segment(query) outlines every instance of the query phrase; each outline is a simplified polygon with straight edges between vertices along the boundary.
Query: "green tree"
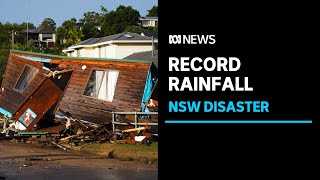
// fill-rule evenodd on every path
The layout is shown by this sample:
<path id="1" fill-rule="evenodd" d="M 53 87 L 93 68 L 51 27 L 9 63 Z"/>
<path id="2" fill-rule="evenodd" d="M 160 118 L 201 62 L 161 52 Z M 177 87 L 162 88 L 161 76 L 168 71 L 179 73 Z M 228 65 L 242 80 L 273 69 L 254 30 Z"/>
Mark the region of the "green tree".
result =
<path id="1" fill-rule="evenodd" d="M 157 23 L 153 29 L 153 31 L 158 32 L 158 25 Z"/>
<path id="2" fill-rule="evenodd" d="M 17 43 L 15 44 L 13 49 L 22 50 L 22 51 L 37 52 L 42 52 L 40 48 L 40 47 L 33 45 L 35 44 L 31 42 L 27 42 L 22 44 L 21 43 Z"/>
<path id="3" fill-rule="evenodd" d="M 100 6 L 102 13 L 102 15 L 104 15 L 108 13 L 108 12 L 107 8 L 106 8 L 102 6 Z"/>
<path id="4" fill-rule="evenodd" d="M 54 20 L 51 18 L 45 18 L 41 24 L 39 25 L 38 29 L 40 30 L 44 30 L 49 29 L 54 30 L 56 28 L 56 24 Z"/>
<path id="5" fill-rule="evenodd" d="M 134 9 L 130 6 L 125 6 L 121 5 L 114 11 L 110 11 L 110 12 L 105 14 L 102 18 L 102 26 L 101 24 L 102 30 L 102 34 L 105 35 L 110 35 L 123 32 L 128 25 L 138 25 L 138 23 L 140 15 L 138 11 Z"/>
<path id="6" fill-rule="evenodd" d="M 90 24 L 99 25 L 101 20 L 101 14 L 98 13 L 93 11 L 88 12 L 84 13 L 83 18 L 79 20 L 81 22 L 85 24 Z"/>
<path id="7" fill-rule="evenodd" d="M 145 32 L 145 29 L 139 26 L 129 25 L 127 26 L 126 26 L 124 31 L 126 32 L 130 32 L 140 34 L 143 32 Z"/>
<path id="8" fill-rule="evenodd" d="M 57 46 L 61 49 L 63 49 L 73 45 L 80 42 L 83 35 L 82 36 L 82 32 L 79 26 L 75 23 L 78 21 L 74 18 L 71 19 L 63 22 L 63 23 L 57 30 Z"/>
<path id="9" fill-rule="evenodd" d="M 40 48 L 35 46 L 33 45 L 35 44 L 26 41 L 26 36 L 27 36 L 26 32 L 27 24 L 26 22 L 20 24 L 16 23 L 12 24 L 8 22 L 4 24 L 0 23 L 0 82 L 1 84 L 2 80 L 4 74 L 7 61 L 9 54 L 11 48 L 28 51 L 40 52 Z M 14 43 L 15 41 L 14 47 L 11 47 L 11 32 L 13 31 L 15 32 L 14 37 Z M 36 27 L 31 23 L 29 23 L 28 26 L 31 29 Z"/>
<path id="10" fill-rule="evenodd" d="M 99 31 L 93 23 L 87 23 L 85 24 L 84 24 L 82 28 L 82 32 L 83 36 L 82 35 L 82 40 L 84 40 L 95 37 L 100 37 L 100 29 Z"/>
<path id="11" fill-rule="evenodd" d="M 0 83 L 2 82 L 3 76 L 5 72 L 5 68 L 7 63 L 8 56 L 10 51 L 10 43 L 0 43 Z"/>
<path id="12" fill-rule="evenodd" d="M 28 29 L 36 29 L 35 25 L 32 23 L 28 23 L 24 22 L 19 26 L 23 29 L 26 30 L 27 28 L 28 25 Z"/>
<path id="13" fill-rule="evenodd" d="M 96 27 L 99 26 L 100 26 L 101 18 L 104 14 L 102 13 L 100 14 L 96 12 L 92 11 L 90 12 L 88 12 L 84 13 L 83 18 L 79 20 L 80 22 L 84 24 L 82 28 L 82 32 L 83 36 L 82 35 L 82 40 L 85 40 L 94 37 L 100 37 L 100 30 Z M 106 9 L 105 11 L 107 12 Z M 103 6 L 102 8 L 104 8 Z"/>
<path id="14" fill-rule="evenodd" d="M 154 6 L 149 10 L 148 11 L 147 17 L 157 17 L 158 15 L 158 6 Z"/>

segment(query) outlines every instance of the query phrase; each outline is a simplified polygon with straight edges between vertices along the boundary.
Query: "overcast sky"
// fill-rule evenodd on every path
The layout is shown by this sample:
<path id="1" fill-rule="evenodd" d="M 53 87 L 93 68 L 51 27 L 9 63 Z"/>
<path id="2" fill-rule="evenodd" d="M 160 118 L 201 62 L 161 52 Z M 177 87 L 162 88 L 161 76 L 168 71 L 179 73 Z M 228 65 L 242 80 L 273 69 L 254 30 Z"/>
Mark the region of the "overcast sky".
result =
<path id="1" fill-rule="evenodd" d="M 153 5 L 158 5 L 158 0 L 0 0 L 0 22 L 3 23 L 7 22 L 16 23 L 26 22 L 27 19 L 37 27 L 41 23 L 44 18 L 48 17 L 53 18 L 59 27 L 64 21 L 75 17 L 78 21 L 82 17 L 84 12 L 93 11 L 100 12 L 100 6 L 106 7 L 109 11 L 115 9 L 120 5 L 131 6 L 135 9 L 139 11 L 141 16 L 145 16 L 147 14 L 147 10 L 151 9 Z"/>

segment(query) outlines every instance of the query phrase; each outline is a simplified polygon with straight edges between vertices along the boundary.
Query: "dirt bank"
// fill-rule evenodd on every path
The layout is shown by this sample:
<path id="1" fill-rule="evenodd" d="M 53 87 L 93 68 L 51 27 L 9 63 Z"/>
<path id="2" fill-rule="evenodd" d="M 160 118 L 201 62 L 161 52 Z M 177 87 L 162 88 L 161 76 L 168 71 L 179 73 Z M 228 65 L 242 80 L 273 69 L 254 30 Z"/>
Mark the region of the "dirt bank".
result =
<path id="1" fill-rule="evenodd" d="M 29 144 L 25 144 L 2 141 L 0 144 L 0 177 L 3 177 L 7 179 L 66 179 L 70 178 L 85 179 L 157 179 L 158 169 L 156 164 L 141 163 L 134 161 L 121 161 L 114 159 L 110 159 L 103 156 L 89 155 L 79 152 L 72 151 L 68 152 L 48 146 Z"/>

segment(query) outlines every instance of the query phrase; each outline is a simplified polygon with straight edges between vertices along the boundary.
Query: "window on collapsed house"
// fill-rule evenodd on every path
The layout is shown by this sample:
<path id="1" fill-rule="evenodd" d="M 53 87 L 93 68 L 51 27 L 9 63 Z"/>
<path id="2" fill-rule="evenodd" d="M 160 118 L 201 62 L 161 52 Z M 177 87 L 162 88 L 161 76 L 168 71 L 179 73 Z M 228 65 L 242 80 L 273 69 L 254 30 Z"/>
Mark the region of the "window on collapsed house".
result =
<path id="1" fill-rule="evenodd" d="M 25 65 L 24 69 L 19 78 L 17 82 L 14 87 L 17 90 L 21 92 L 24 92 L 27 88 L 31 82 L 38 72 L 39 70 L 37 68 L 27 65 Z"/>
<path id="2" fill-rule="evenodd" d="M 102 100 L 104 100 L 112 102 L 114 95 L 115 90 L 118 77 L 119 71 L 115 70 L 93 70 L 91 73 L 90 77 L 84 92 L 83 95 L 91 97 Z"/>

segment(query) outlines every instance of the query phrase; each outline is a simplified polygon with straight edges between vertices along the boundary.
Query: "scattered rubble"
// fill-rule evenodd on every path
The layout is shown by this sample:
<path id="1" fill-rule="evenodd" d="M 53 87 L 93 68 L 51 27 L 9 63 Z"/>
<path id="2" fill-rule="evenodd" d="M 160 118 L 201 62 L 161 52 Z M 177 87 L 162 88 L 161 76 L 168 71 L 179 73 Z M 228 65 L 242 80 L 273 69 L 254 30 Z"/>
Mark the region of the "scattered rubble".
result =
<path id="1" fill-rule="evenodd" d="M 105 124 L 97 124 L 86 121 L 79 120 L 73 117 L 69 113 L 65 112 L 61 109 L 58 110 L 66 116 L 56 117 L 52 118 L 48 126 L 43 128 L 36 126 L 32 129 L 32 131 L 16 129 L 17 126 L 12 126 L 12 124 L 19 124 L 19 121 L 5 117 L 3 120 L 3 130 L 0 139 L 15 139 L 25 143 L 46 143 L 54 145 L 64 150 L 67 150 L 74 146 L 88 142 L 105 142 L 125 144 L 143 144 L 150 145 L 152 141 L 157 139 L 154 133 L 154 128 L 148 125 L 148 122 L 152 123 L 150 117 L 141 121 L 137 114 L 135 119 L 139 119 L 139 123 L 143 122 L 144 126 L 136 127 L 138 123 L 134 123 L 131 116 L 126 116 L 120 113 L 120 115 L 116 115 L 114 120 Z M 49 121 L 46 116 L 46 121 Z M 157 119 L 152 120 L 157 122 Z"/>

